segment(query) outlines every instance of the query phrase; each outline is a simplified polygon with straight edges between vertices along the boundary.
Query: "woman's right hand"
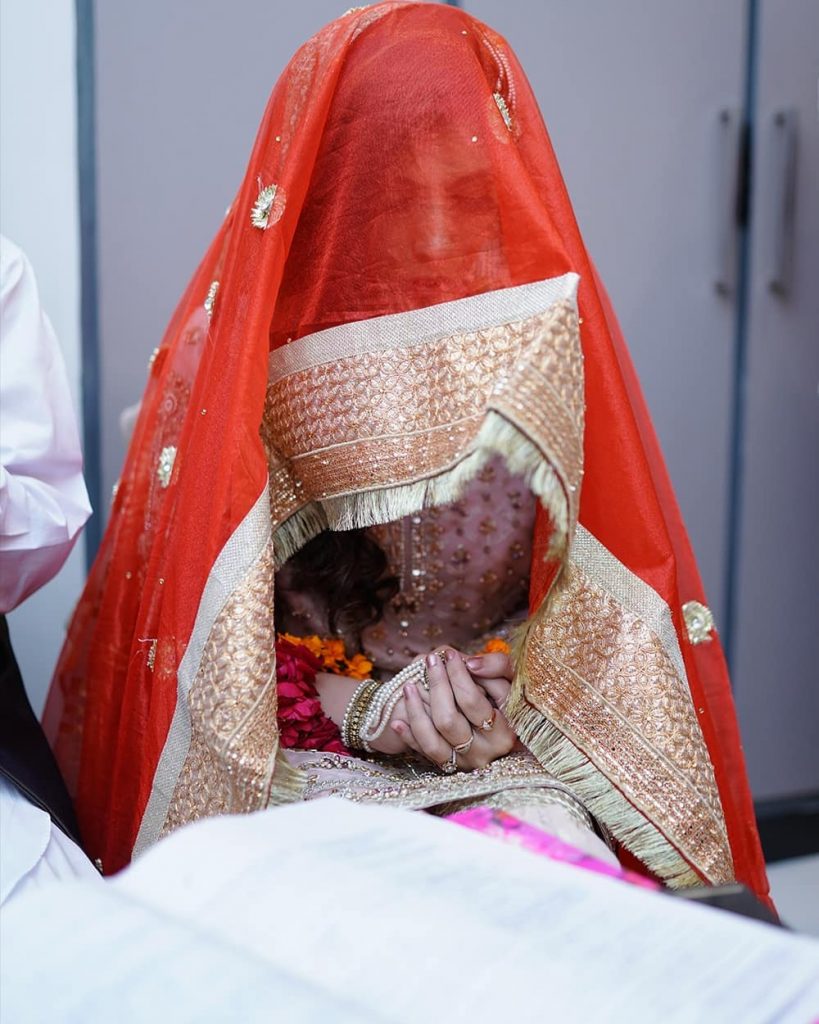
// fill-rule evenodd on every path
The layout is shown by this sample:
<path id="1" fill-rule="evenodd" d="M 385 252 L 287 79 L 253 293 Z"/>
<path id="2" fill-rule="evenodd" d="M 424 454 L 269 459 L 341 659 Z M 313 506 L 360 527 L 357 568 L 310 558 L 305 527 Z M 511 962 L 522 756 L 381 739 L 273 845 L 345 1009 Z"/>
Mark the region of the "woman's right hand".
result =
<path id="1" fill-rule="evenodd" d="M 512 682 L 514 675 L 514 667 L 510 655 L 499 652 L 495 652 L 466 657 L 464 663 L 473 679 L 488 695 L 497 708 L 503 710 L 511 691 Z"/>
<path id="2" fill-rule="evenodd" d="M 454 747 L 468 745 L 468 749 L 457 754 L 457 765 L 462 771 L 480 768 L 509 753 L 517 743 L 517 738 L 497 705 L 504 703 L 510 689 L 511 664 L 504 654 L 481 655 L 474 669 L 468 669 L 461 654 L 449 647 L 426 656 L 426 678 L 429 685 L 429 701 L 427 706 L 415 685 L 408 683 L 404 690 L 407 718 L 405 722 L 394 714 L 392 729 L 408 746 L 440 767 L 450 760 Z M 471 676 L 480 673 L 480 686 Z"/>

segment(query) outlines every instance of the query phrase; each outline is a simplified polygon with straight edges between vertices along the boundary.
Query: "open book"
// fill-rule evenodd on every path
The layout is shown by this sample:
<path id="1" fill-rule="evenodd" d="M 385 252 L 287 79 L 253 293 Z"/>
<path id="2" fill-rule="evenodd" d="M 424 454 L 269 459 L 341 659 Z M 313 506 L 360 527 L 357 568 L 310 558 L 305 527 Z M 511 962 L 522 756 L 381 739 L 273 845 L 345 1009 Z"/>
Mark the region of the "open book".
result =
<path id="1" fill-rule="evenodd" d="M 719 911 L 679 901 L 531 853 L 423 814 L 323 800 L 240 817 L 212 819 L 182 829 L 157 845 L 126 871 L 106 883 L 62 883 L 11 902 L 3 912 L 0 1019 L 10 1022 L 262 1021 L 504 1022 L 561 1021 L 807 1022 L 819 1017 L 819 942 Z"/>

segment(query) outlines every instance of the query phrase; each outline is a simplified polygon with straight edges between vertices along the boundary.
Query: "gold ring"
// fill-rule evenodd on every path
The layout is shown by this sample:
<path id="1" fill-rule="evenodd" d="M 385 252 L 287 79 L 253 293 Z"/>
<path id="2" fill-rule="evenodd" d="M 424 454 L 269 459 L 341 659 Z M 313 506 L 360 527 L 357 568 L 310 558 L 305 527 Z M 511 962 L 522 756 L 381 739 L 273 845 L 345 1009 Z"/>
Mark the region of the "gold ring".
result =
<path id="1" fill-rule="evenodd" d="M 493 729 L 497 715 L 497 709 L 493 708 L 489 717 L 482 722 L 480 726 L 480 729 L 485 732 L 489 732 Z"/>
<path id="2" fill-rule="evenodd" d="M 445 667 L 447 663 L 447 648 L 442 648 L 434 652 L 438 657 L 441 661 Z"/>
<path id="3" fill-rule="evenodd" d="M 438 766 L 441 772 L 446 775 L 452 775 L 458 771 L 457 758 L 456 750 L 453 748 L 448 760 Z"/>
<path id="4" fill-rule="evenodd" d="M 421 686 L 426 692 L 430 692 L 430 686 L 426 664 L 424 664 L 421 679 Z"/>
<path id="5" fill-rule="evenodd" d="M 467 741 L 463 743 L 454 746 L 453 749 L 456 754 L 466 754 L 470 749 L 474 741 L 475 735 L 473 731 Z"/>

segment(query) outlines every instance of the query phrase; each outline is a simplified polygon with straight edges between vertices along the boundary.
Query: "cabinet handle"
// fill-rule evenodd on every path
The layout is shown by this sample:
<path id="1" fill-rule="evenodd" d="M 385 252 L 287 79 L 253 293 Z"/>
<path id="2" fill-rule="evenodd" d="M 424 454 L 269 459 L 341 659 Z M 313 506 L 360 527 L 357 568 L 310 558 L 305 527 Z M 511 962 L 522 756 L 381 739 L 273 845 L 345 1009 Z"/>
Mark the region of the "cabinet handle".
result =
<path id="1" fill-rule="evenodd" d="M 768 288 L 783 299 L 790 291 L 792 276 L 795 220 L 797 150 L 797 110 L 778 110 L 773 116 L 772 149 L 773 168 L 772 183 L 772 199 L 774 215 L 772 229 L 773 234 L 768 277 Z"/>
<path id="2" fill-rule="evenodd" d="M 718 294 L 730 297 L 736 286 L 738 228 L 737 219 L 740 167 L 741 119 L 739 110 L 724 108 L 718 114 L 717 145 L 718 171 L 715 220 L 717 227 L 716 250 L 716 268 L 714 276 L 714 286 Z"/>

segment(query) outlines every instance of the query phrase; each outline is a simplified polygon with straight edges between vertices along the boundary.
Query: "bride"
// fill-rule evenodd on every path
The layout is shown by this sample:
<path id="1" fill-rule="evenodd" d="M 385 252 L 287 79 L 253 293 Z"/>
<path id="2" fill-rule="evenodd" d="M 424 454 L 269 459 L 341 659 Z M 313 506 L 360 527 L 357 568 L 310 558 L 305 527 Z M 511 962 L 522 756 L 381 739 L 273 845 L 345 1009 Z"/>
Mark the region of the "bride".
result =
<path id="1" fill-rule="evenodd" d="M 111 872 L 178 825 L 206 815 L 241 812 L 332 793 L 442 814 L 476 803 L 502 808 L 600 856 L 636 865 L 673 887 L 740 879 L 765 899 L 767 886 L 721 648 L 636 377 L 607 298 L 583 244 L 539 110 L 521 68 L 504 40 L 458 8 L 389 1 L 346 13 L 299 49 L 273 91 L 240 189 L 151 360 L 146 391 L 103 543 L 71 625 L 46 708 L 46 726 L 74 796 L 87 847 Z"/>

